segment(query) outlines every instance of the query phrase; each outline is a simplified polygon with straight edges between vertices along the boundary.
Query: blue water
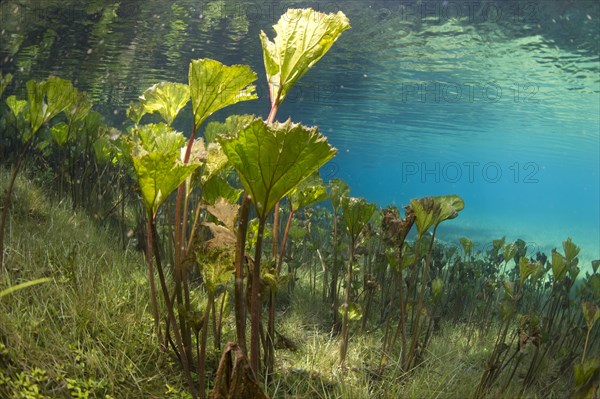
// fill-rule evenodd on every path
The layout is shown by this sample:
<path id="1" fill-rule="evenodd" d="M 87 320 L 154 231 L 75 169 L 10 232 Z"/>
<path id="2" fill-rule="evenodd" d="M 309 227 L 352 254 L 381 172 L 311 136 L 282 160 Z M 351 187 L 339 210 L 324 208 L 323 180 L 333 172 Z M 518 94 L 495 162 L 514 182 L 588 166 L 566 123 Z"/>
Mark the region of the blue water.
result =
<path id="1" fill-rule="evenodd" d="M 302 80 L 283 105 L 277 117 L 317 125 L 339 151 L 337 157 L 321 171 L 324 178 L 342 177 L 351 185 L 353 196 L 363 196 L 381 206 L 406 204 L 412 198 L 453 193 L 465 198 L 466 207 L 457 219 L 444 223 L 439 238 L 456 243 L 461 235 L 471 238 L 482 250 L 495 238 L 524 239 L 532 251 L 548 251 L 570 236 L 580 247 L 583 266 L 600 256 L 600 6 L 597 1 L 547 1 L 446 2 L 362 1 L 322 2 L 174 1 L 123 2 L 95 1 L 83 6 L 58 1 L 30 2 L 30 9 L 9 0 L 2 2 L 2 30 L 0 46 L 0 66 L 23 82 L 31 77 L 42 79 L 52 74 L 77 81 L 78 87 L 91 93 L 100 110 L 116 124 L 123 123 L 126 105 L 146 88 L 161 80 L 186 82 L 189 60 L 208 56 L 226 63 L 247 63 L 258 72 L 260 101 L 236 106 L 214 116 L 219 120 L 231 112 L 249 112 L 267 116 L 268 101 L 258 37 L 261 28 L 273 36 L 271 26 L 286 7 L 310 5 L 328 11 L 342 10 L 349 16 L 352 27 Z M 40 46 L 49 26 L 56 32 L 56 38 Z M 182 129 L 190 122 L 181 120 Z"/>

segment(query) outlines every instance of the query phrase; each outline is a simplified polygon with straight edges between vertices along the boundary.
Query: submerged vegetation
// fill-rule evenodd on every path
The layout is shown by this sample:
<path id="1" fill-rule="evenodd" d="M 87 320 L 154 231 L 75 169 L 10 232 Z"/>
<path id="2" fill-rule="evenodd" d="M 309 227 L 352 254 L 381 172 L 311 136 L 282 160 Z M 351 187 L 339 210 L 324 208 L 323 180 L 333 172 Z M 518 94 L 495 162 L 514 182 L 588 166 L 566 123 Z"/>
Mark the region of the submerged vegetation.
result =
<path id="1" fill-rule="evenodd" d="M 402 214 L 395 206 L 382 209 L 362 198 L 350 197 L 350 187 L 338 178 L 325 183 L 317 171 L 337 153 L 317 128 L 275 118 L 290 89 L 333 45 L 350 24 L 344 13 L 324 14 L 308 9 L 290 9 L 275 26 L 275 39 L 260 33 L 270 98 L 267 120 L 249 115 L 231 115 L 223 122 L 205 123 L 212 114 L 238 102 L 256 99 L 254 72 L 246 65 L 226 65 L 211 59 L 191 60 L 187 83 L 161 82 L 150 87 L 128 109 L 129 125 L 125 132 L 106 125 L 87 96 L 56 76 L 26 85 L 26 100 L 13 93 L 4 100 L 2 129 L 9 134 L 3 153 L 3 203 L 0 236 L 0 396 L 12 398 L 75 397 L 160 397 L 225 398 L 297 397 L 534 398 L 596 398 L 600 376 L 600 287 L 599 260 L 592 263 L 592 272 L 580 277 L 579 248 L 569 238 L 549 255 L 529 252 L 524 241 L 494 240 L 488 251 L 473 252 L 473 242 L 464 236 L 460 248 L 439 241 L 438 225 L 457 217 L 466 205 L 457 194 L 412 199 Z M 192 128 L 185 136 L 173 123 L 187 112 Z M 11 88 L 11 75 L 1 76 L 0 95 Z"/>

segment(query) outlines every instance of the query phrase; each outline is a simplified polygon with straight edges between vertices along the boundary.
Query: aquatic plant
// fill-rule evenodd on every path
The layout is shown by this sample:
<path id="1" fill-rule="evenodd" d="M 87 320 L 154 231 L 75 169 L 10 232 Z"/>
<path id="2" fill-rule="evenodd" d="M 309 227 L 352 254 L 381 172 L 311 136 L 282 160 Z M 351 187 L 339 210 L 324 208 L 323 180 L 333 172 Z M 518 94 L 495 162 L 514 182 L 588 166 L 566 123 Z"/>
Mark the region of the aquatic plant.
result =
<path id="1" fill-rule="evenodd" d="M 250 355 L 251 365 L 257 374 L 259 370 L 260 346 L 259 336 L 261 300 L 259 294 L 263 234 L 267 217 L 279 201 L 305 179 L 315 172 L 325 163 L 334 156 L 335 151 L 315 127 L 311 129 L 291 122 L 269 124 L 261 119 L 257 119 L 230 137 L 221 137 L 219 141 L 230 162 L 237 171 L 249 199 L 254 205 L 259 221 L 252 274 L 251 309 L 251 348 Z"/>
<path id="2" fill-rule="evenodd" d="M 425 293 L 431 261 L 433 245 L 438 226 L 444 221 L 456 218 L 461 210 L 464 209 L 464 201 L 457 195 L 442 196 L 427 197 L 416 200 L 411 200 L 411 209 L 415 216 L 415 224 L 417 228 L 417 242 L 423 242 L 426 233 L 433 225 L 433 230 L 426 254 L 427 255 L 420 283 L 420 289 L 416 305 L 414 309 L 414 313 L 411 336 L 411 342 L 403 366 L 406 371 L 415 366 L 418 356 L 417 350 L 422 328 L 420 322 L 424 307 Z"/>
<path id="3" fill-rule="evenodd" d="M 333 219 L 332 266 L 331 265 L 332 273 L 331 284 L 329 298 L 333 312 L 333 325 L 339 332 L 338 313 L 338 283 L 339 267 L 338 262 L 339 240 L 339 211 L 340 211 L 343 198 L 349 195 L 350 189 L 346 182 L 340 179 L 333 179 L 329 181 L 329 197 L 332 205 L 333 211 L 332 215 Z"/>
<path id="4" fill-rule="evenodd" d="M 7 103 L 16 119 L 26 123 L 18 123 L 22 128 L 18 133 L 24 143 L 13 167 L 7 188 L 3 198 L 2 213 L 0 217 L 0 271 L 3 271 L 4 257 L 4 233 L 11 202 L 11 198 L 14 187 L 14 183 L 27 153 L 32 146 L 41 127 L 71 106 L 77 97 L 77 91 L 70 82 L 56 77 L 50 77 L 46 81 L 38 82 L 31 80 L 26 83 L 27 100 L 18 100 L 14 95 L 7 98 Z M 10 81 L 9 74 L 2 78 L 2 93 Z"/>
<path id="5" fill-rule="evenodd" d="M 342 334 L 340 346 L 340 363 L 341 367 L 345 367 L 345 363 L 348 346 L 349 334 L 349 319 L 357 320 L 362 316 L 358 306 L 356 303 L 351 302 L 352 278 L 352 271 L 354 266 L 355 254 L 359 242 L 359 238 L 365 227 L 375 211 L 377 205 L 367 202 L 364 198 L 342 197 L 341 202 L 342 212 L 349 237 L 349 246 L 348 263 L 346 271 L 346 280 L 344 302 L 340 308 L 340 312 L 342 315 Z"/>
<path id="6" fill-rule="evenodd" d="M 152 284 L 152 247 L 156 259 L 165 303 L 169 315 L 165 328 L 166 336 L 171 329 L 176 339 L 175 351 L 179 356 L 193 396 L 205 397 L 204 354 L 206 343 L 206 328 L 203 334 L 198 362 L 200 371 L 198 394 L 191 378 L 191 370 L 194 365 L 191 338 L 192 322 L 186 315 L 192 315 L 187 267 L 183 264 L 190 256 L 194 234 L 199 220 L 198 215 L 201 210 L 197 206 L 191 231 L 188 238 L 188 212 L 192 186 L 191 175 L 204 162 L 203 173 L 205 183 L 222 167 L 223 161 L 206 165 L 205 161 L 218 159 L 218 150 L 210 159 L 202 141 L 195 139 L 198 128 L 209 116 L 220 109 L 238 102 L 257 98 L 252 83 L 257 76 L 249 67 L 241 65 L 226 66 L 214 60 L 203 59 L 191 61 L 189 71 L 189 85 L 165 82 L 152 86 L 141 95 L 139 105 L 133 104 L 129 112 L 130 118 L 136 123 L 131 150 L 134 165 L 148 214 L 148 263 L 151 288 Z M 173 254 L 175 294 L 173 302 L 168 291 L 159 260 L 158 237 L 154 223 L 159 207 L 176 189 Z M 186 145 L 184 136 L 172 130 L 170 126 L 180 112 L 191 99 L 194 124 Z M 166 124 L 137 125 L 145 113 L 160 113 Z M 179 309 L 177 321 L 174 308 Z M 207 311 L 206 323 L 211 312 Z"/>

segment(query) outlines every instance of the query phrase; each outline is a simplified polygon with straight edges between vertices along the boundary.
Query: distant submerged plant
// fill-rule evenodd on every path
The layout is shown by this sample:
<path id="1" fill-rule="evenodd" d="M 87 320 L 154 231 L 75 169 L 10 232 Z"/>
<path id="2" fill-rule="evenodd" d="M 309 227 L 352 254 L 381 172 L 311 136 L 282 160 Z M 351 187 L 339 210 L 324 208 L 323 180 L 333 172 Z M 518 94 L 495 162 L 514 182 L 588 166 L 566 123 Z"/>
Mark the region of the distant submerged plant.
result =
<path id="1" fill-rule="evenodd" d="M 345 289 L 344 302 L 340 309 L 342 316 L 342 333 L 340 349 L 340 364 L 344 368 L 346 358 L 349 336 L 349 320 L 361 319 L 360 311 L 357 304 L 351 302 L 350 296 L 355 252 L 359 242 L 359 237 L 376 209 L 376 204 L 368 203 L 364 198 L 343 197 L 341 201 L 343 215 L 347 231 L 350 239 L 349 248 L 348 263 L 346 273 L 346 285 Z"/>

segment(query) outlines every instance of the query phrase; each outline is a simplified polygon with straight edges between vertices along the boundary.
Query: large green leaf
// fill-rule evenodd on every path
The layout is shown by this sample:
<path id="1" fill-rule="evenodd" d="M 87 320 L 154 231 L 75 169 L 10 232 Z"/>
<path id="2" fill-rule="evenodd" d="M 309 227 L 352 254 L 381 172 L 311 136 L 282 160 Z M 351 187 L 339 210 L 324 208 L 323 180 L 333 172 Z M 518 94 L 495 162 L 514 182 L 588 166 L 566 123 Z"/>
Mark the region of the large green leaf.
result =
<path id="1" fill-rule="evenodd" d="M 417 227 L 418 234 L 418 238 L 421 238 L 434 223 L 435 215 L 434 202 L 432 197 L 426 197 L 419 199 L 411 199 L 411 208 L 415 215 L 415 223 Z"/>
<path id="2" fill-rule="evenodd" d="M 168 125 L 171 125 L 178 114 L 190 100 L 190 88 L 187 84 L 167 82 L 162 82 L 149 87 L 140 97 L 140 102 L 145 113 L 153 113 L 158 112 Z"/>
<path id="3" fill-rule="evenodd" d="M 7 86 L 9 85 L 12 80 L 13 76 L 9 73 L 5 75 L 4 76 L 1 72 L 0 74 L 0 97 L 2 97 L 2 95 Z"/>
<path id="4" fill-rule="evenodd" d="M 129 147 L 135 170 L 142 193 L 144 203 L 148 211 L 155 215 L 159 207 L 168 197 L 200 164 L 199 162 L 191 162 L 185 165 L 181 160 L 181 151 L 186 140 L 182 133 L 173 130 L 163 123 L 139 126 L 134 129 Z"/>
<path id="5" fill-rule="evenodd" d="M 56 77 L 51 77 L 47 79 L 49 80 L 38 83 L 32 80 L 28 81 L 26 85 L 29 109 L 29 119 L 32 130 L 32 134 L 35 134 L 43 124 L 49 121 L 61 112 L 70 107 L 77 98 L 77 91 L 70 82 Z"/>
<path id="6" fill-rule="evenodd" d="M 134 157 L 133 162 L 145 205 L 148 211 L 155 215 L 159 207 L 168 197 L 199 165 L 197 164 L 184 164 L 179 158 L 179 154 L 173 153 L 168 153 L 155 152 L 145 154 L 140 157 Z"/>
<path id="7" fill-rule="evenodd" d="M 356 243 L 359 235 L 366 225 L 375 211 L 376 205 L 372 203 L 368 203 L 364 198 L 344 197 L 342 200 L 342 210 L 344 219 L 353 244 Z"/>
<path id="8" fill-rule="evenodd" d="M 16 118 L 22 112 L 24 108 L 27 104 L 27 100 L 18 100 L 13 94 L 6 99 L 6 102 L 13 114 Z"/>
<path id="9" fill-rule="evenodd" d="M 464 209 L 464 200 L 457 195 L 447 195 L 445 196 L 439 196 L 433 197 L 434 201 L 439 207 L 439 211 L 436 215 L 434 223 L 437 227 L 442 221 L 453 219 L 457 217 L 459 212 Z"/>
<path id="10" fill-rule="evenodd" d="M 57 144 L 61 146 L 65 144 L 67 142 L 68 136 L 68 131 L 69 127 L 66 123 L 62 122 L 61 121 L 60 123 L 53 125 L 51 129 L 51 133 L 53 137 Z"/>
<path id="11" fill-rule="evenodd" d="M 208 145 L 205 163 L 201 179 L 202 184 L 204 184 L 210 179 L 223 170 L 228 164 L 228 160 L 227 156 L 220 145 L 217 143 L 211 143 Z"/>
<path id="12" fill-rule="evenodd" d="M 319 133 L 317 128 L 309 128 L 293 123 L 289 120 L 284 123 L 276 123 L 269 125 L 261 119 L 256 119 L 234 135 L 219 138 L 222 147 L 230 162 L 237 171 L 245 189 L 250 195 L 259 217 L 263 221 L 276 204 L 302 181 L 308 177 L 335 155 L 336 150 L 330 146 L 325 137 Z"/>
<path id="13" fill-rule="evenodd" d="M 292 190 L 288 196 L 293 210 L 295 211 L 311 204 L 325 200 L 327 197 L 327 188 L 318 173 L 316 172 L 308 178 L 300 183 L 297 187 Z"/>
<path id="14" fill-rule="evenodd" d="M 454 195 L 448 195 L 444 196 L 439 196 L 427 197 L 419 199 L 411 199 L 411 207 L 415 215 L 418 234 L 419 238 L 423 236 L 432 225 L 436 227 L 443 221 L 456 218 L 461 210 L 464 209 L 464 202 L 461 197 Z"/>
<path id="15" fill-rule="evenodd" d="M 573 243 L 572 239 L 569 237 L 567 240 L 563 241 L 563 248 L 565 255 L 565 257 L 569 263 L 572 263 L 577 256 L 580 251 L 580 249 L 577 245 Z"/>
<path id="16" fill-rule="evenodd" d="M 273 43 L 262 30 L 260 36 L 262 44 L 264 61 L 270 92 L 271 104 L 280 104 L 294 84 L 327 52 L 343 31 L 350 28 L 349 19 L 340 11 L 336 14 L 326 14 L 310 9 L 288 9 L 286 13 L 282 16 L 274 27 L 276 34 Z"/>
<path id="17" fill-rule="evenodd" d="M 204 133 L 204 137 L 207 143 L 213 143 L 219 135 L 230 134 L 235 134 L 243 127 L 247 124 L 253 121 L 256 118 L 252 115 L 232 115 L 226 118 L 225 122 L 220 122 L 214 121 L 207 124 Z"/>
<path id="18" fill-rule="evenodd" d="M 202 195 L 203 201 L 209 204 L 214 204 L 220 198 L 224 198 L 230 203 L 236 203 L 239 199 L 243 191 L 232 187 L 229 184 L 225 179 L 217 175 L 208 179 L 202 186 Z"/>
<path id="19" fill-rule="evenodd" d="M 196 129 L 213 113 L 227 106 L 243 101 L 256 99 L 255 86 L 250 84 L 258 78 L 256 74 L 248 65 L 237 65 L 227 66 L 217 61 L 209 59 L 200 59 L 191 61 L 189 72 L 189 80 L 194 118 L 194 125 Z"/>
<path id="20" fill-rule="evenodd" d="M 65 114 L 67 118 L 71 124 L 82 121 L 85 119 L 92 107 L 92 103 L 88 96 L 86 92 L 78 92 L 71 106 L 65 109 Z"/>
<path id="21" fill-rule="evenodd" d="M 335 214 L 340 207 L 342 198 L 349 195 L 350 189 L 347 183 L 340 179 L 333 179 L 329 181 L 329 195 L 333 209 Z"/>
<path id="22" fill-rule="evenodd" d="M 554 282 L 558 282 L 565 276 L 568 269 L 568 263 L 566 258 L 555 249 L 552 249 L 552 266 Z"/>
<path id="23" fill-rule="evenodd" d="M 176 154 L 178 158 L 181 147 L 185 144 L 186 139 L 182 134 L 175 131 L 162 122 L 157 124 L 150 124 L 139 126 L 134 128 L 132 137 L 133 143 L 132 156 L 138 156 L 143 152 L 151 153 L 152 152 L 158 152 L 172 154 Z"/>
<path id="24" fill-rule="evenodd" d="M 537 270 L 538 270 L 539 262 L 531 262 L 525 257 L 521 257 L 519 260 L 519 267 L 520 283 L 522 287 L 526 279 L 530 276 Z"/>

